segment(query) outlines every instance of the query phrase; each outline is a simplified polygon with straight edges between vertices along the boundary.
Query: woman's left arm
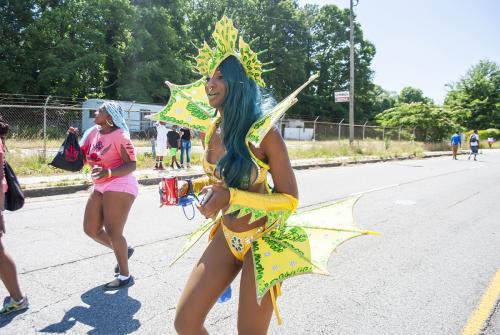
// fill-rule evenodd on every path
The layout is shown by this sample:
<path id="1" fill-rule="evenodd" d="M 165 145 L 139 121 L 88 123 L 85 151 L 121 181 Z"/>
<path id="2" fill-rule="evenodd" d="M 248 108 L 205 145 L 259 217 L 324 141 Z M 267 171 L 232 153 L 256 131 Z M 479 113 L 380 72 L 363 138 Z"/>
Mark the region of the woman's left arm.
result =
<path id="1" fill-rule="evenodd" d="M 288 154 L 287 148 L 281 135 L 277 129 L 274 126 L 265 137 L 261 144 L 261 147 L 264 152 L 269 164 L 272 175 L 275 192 L 287 194 L 297 199 L 298 199 L 298 189 L 296 180 Z"/>
<path id="2" fill-rule="evenodd" d="M 128 174 L 136 170 L 136 162 L 131 160 L 129 154 L 123 145 L 124 144 L 121 144 L 120 149 L 120 154 L 122 159 L 124 163 L 121 165 L 115 168 L 111 169 L 111 175 L 114 176 L 123 176 Z"/>

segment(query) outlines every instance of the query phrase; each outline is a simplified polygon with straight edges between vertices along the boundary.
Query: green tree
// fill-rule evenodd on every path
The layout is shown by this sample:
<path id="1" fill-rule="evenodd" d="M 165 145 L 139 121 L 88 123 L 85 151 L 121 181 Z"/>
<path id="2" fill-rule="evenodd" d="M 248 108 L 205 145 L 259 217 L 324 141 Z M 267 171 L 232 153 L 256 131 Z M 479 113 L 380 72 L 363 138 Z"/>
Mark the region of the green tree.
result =
<path id="1" fill-rule="evenodd" d="M 459 124 L 455 120 L 454 114 L 450 111 L 439 106 L 421 102 L 415 103 L 402 103 L 377 115 L 376 119 L 379 124 L 386 127 L 407 128 L 412 129 L 417 128 L 425 133 L 425 140 L 432 141 L 439 141 L 446 137 L 454 131 L 460 128 Z"/>
<path id="2" fill-rule="evenodd" d="M 102 17 L 105 24 L 104 33 L 105 60 L 104 64 L 105 80 L 103 90 L 107 98 L 112 99 L 118 99 L 118 94 L 119 80 L 121 76 L 122 72 L 126 71 L 125 63 L 127 47 L 132 41 L 130 25 L 134 18 L 134 11 L 132 6 L 128 0 L 100 0 Z"/>
<path id="3" fill-rule="evenodd" d="M 425 97 L 422 90 L 420 89 L 408 86 L 409 87 L 404 87 L 401 91 L 397 99 L 398 103 L 408 103 L 406 104 L 422 102 L 423 103 L 430 103 L 433 101 L 429 98 Z"/>
<path id="4" fill-rule="evenodd" d="M 165 79 L 174 83 L 187 83 L 191 75 L 187 63 L 186 51 L 184 46 L 188 44 L 186 34 L 187 28 L 177 19 L 185 14 L 184 1 L 140 1 L 136 1 L 133 27 L 131 31 L 132 37 L 126 51 L 125 70 L 118 80 L 118 94 L 121 100 L 136 100 L 144 102 L 166 102 L 169 93 L 168 89 L 164 84 Z"/>
<path id="5" fill-rule="evenodd" d="M 312 38 L 312 46 L 310 53 L 314 72 L 319 72 L 320 76 L 315 84 L 314 96 L 310 98 L 315 114 L 328 119 L 348 118 L 348 104 L 344 103 L 340 104 L 334 102 L 334 90 L 349 90 L 349 78 L 350 74 L 349 61 L 349 9 L 340 10 L 336 5 L 325 5 L 317 11 L 309 6 L 304 8 L 307 17 L 313 17 L 310 27 Z M 357 121 L 371 119 L 373 115 L 369 92 L 373 89 L 372 77 L 373 73 L 370 67 L 375 51 L 373 44 L 363 38 L 362 30 L 359 24 L 355 23 L 354 33 L 355 39 L 355 112 Z"/>
<path id="6" fill-rule="evenodd" d="M 280 1 L 266 0 L 255 1 L 256 6 L 254 13 L 244 23 L 245 32 L 248 32 L 248 40 L 256 39 L 253 45 L 256 50 L 268 50 L 261 57 L 263 62 L 273 61 L 268 67 L 274 67 L 273 71 L 265 75 L 266 82 L 277 99 L 282 99 L 306 80 L 309 74 L 306 73 L 307 43 L 309 32 L 305 16 L 299 10 L 295 1 L 287 0 Z"/>
<path id="7" fill-rule="evenodd" d="M 457 82 L 448 85 L 450 89 L 444 103 L 448 108 L 461 114 L 468 113 L 469 117 L 461 123 L 469 129 L 475 129 L 500 128 L 500 69 L 499 65 L 492 61 L 482 59 L 479 63 L 471 67 L 463 77 Z"/>
<path id="8" fill-rule="evenodd" d="M 29 68 L 26 65 L 28 57 L 25 51 L 24 44 L 24 31 L 34 22 L 35 8 L 33 0 L 18 0 L 14 1 L 0 1 L 0 92 L 14 93 L 18 93 L 26 91 L 26 87 L 30 85 L 31 79 Z"/>
<path id="9" fill-rule="evenodd" d="M 30 62 L 26 64 L 31 75 L 32 85 L 26 88 L 26 93 L 33 94 L 47 94 L 78 97 L 84 97 L 90 94 L 116 98 L 116 83 L 119 71 L 123 70 L 123 52 L 128 42 L 129 31 L 126 27 L 132 14 L 130 4 L 125 0 L 70 0 L 45 2 L 40 5 L 40 11 L 35 21 L 27 27 L 24 33 L 24 46 L 26 53 L 30 55 Z"/>
<path id="10" fill-rule="evenodd" d="M 381 86 L 377 85 L 373 85 L 372 89 L 368 92 L 367 96 L 367 100 L 371 103 L 371 111 L 374 116 L 382 112 L 395 106 L 397 102 L 398 98 L 397 94 L 395 92 L 391 92 L 384 90 Z"/>

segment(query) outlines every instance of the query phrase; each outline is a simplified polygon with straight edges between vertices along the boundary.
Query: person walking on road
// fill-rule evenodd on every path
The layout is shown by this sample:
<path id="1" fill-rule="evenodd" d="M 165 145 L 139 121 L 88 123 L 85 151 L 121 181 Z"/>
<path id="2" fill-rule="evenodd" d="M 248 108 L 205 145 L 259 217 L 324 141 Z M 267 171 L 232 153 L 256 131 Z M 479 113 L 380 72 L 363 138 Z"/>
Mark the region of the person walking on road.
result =
<path id="1" fill-rule="evenodd" d="M 164 170 L 163 163 L 163 156 L 164 156 L 167 143 L 167 136 L 168 130 L 165 125 L 165 122 L 161 121 L 159 121 L 156 125 L 157 134 L 156 139 L 156 161 L 154 169 L 160 170 Z"/>
<path id="2" fill-rule="evenodd" d="M 92 166 L 92 175 L 94 188 L 87 202 L 84 217 L 84 229 L 85 233 L 99 243 L 113 250 L 118 263 L 115 267 L 115 279 L 103 286 L 103 290 L 114 290 L 134 285 L 134 280 L 129 271 L 128 260 L 135 250 L 127 246 L 127 242 L 123 234 L 124 226 L 133 203 L 138 193 L 138 182 L 132 173 L 136 168 L 135 149 L 130 139 L 128 127 L 124 119 L 122 108 L 115 102 L 106 102 L 95 112 L 95 126 L 87 130 L 80 141 L 86 163 Z M 74 133 L 77 129 L 70 128 Z"/>
<path id="3" fill-rule="evenodd" d="M 491 136 L 487 138 L 487 142 L 490 149 L 491 149 L 494 142 L 495 142 L 495 138 Z"/>
<path id="4" fill-rule="evenodd" d="M 181 168 L 190 168 L 190 161 L 191 139 L 191 133 L 189 128 L 182 128 L 180 129 L 181 135 L 181 149 L 180 160 Z M 186 166 L 184 166 L 184 154 L 186 154 Z"/>
<path id="5" fill-rule="evenodd" d="M 476 157 L 478 153 L 479 143 L 479 138 L 478 131 L 474 129 L 474 133 L 470 136 L 469 141 L 470 153 L 468 157 L 469 161 L 472 154 L 473 156 L 474 154 L 474 160 L 477 160 Z"/>
<path id="6" fill-rule="evenodd" d="M 171 130 L 167 133 L 167 148 L 169 149 L 169 153 L 171 157 L 171 163 L 170 165 L 171 169 L 174 169 L 174 163 L 179 170 L 181 167 L 177 161 L 177 152 L 180 147 L 180 136 L 178 132 L 177 131 L 177 126 L 173 125 Z"/>
<path id="7" fill-rule="evenodd" d="M 279 324 L 281 322 L 276 302 L 281 292 L 280 282 L 286 279 L 285 274 L 264 289 L 258 285 L 256 277 L 263 273 L 262 263 L 254 260 L 256 244 L 264 242 L 264 234 L 280 233 L 276 230 L 298 206 L 298 191 L 295 177 L 283 138 L 272 122 L 263 126 L 265 119 L 261 108 L 260 91 L 257 85 L 264 86 L 255 54 L 240 37 L 240 50 L 255 56 L 237 58 L 241 53 L 228 51 L 209 53 L 221 59 L 211 59 L 201 53 L 198 70 L 206 79 L 205 90 L 209 105 L 218 112 L 204 132 L 205 149 L 202 165 L 206 175 L 192 180 L 178 182 L 180 197 L 190 192 L 201 193 L 198 208 L 203 217 L 211 218 L 203 229 L 210 230 L 209 243 L 200 259 L 195 264 L 180 297 L 176 310 L 174 325 L 178 334 L 208 334 L 204 324 L 207 315 L 217 301 L 226 301 L 230 295 L 230 283 L 241 273 L 238 309 L 237 334 L 266 334 L 274 310 Z M 232 45 L 237 35 L 230 19 L 223 17 L 216 25 L 216 32 L 212 35 L 220 47 Z M 297 264 L 288 254 L 273 252 L 266 255 L 268 264 Z M 257 145 L 252 144 L 247 137 L 248 132 L 256 127 L 260 130 L 260 134 L 252 133 Z M 196 239 L 191 239 L 183 248 L 176 261 L 192 246 Z M 272 192 L 268 184 L 268 175 L 271 175 L 274 187 Z M 261 297 L 257 291 L 262 288 Z M 301 255 L 306 251 L 298 250 Z"/>
<path id="8" fill-rule="evenodd" d="M 458 131 L 451 137 L 452 155 L 454 160 L 457 160 L 457 156 L 458 148 L 461 144 L 461 137 Z"/>
<path id="9" fill-rule="evenodd" d="M 16 265 L 13 259 L 6 251 L 1 238 L 6 234 L 5 219 L 4 215 L 5 193 L 9 189 L 4 174 L 5 148 L 5 139 L 10 126 L 8 125 L 0 115 L 0 160 L 2 163 L 0 169 L 0 179 L 2 182 L 2 191 L 0 195 L 0 278 L 4 284 L 9 294 L 9 296 L 4 299 L 3 306 L 0 312 L 1 315 L 5 315 L 10 313 L 27 309 L 29 306 L 28 297 L 22 294 L 18 280 Z"/>

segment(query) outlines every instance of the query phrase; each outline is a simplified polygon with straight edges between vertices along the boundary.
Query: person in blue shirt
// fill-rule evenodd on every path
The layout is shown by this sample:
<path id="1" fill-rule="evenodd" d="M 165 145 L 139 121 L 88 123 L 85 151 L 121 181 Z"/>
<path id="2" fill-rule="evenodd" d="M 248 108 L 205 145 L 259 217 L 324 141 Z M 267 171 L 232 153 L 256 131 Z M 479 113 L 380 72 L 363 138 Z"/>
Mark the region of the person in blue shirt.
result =
<path id="1" fill-rule="evenodd" d="M 454 160 L 457 160 L 457 154 L 458 148 L 461 143 L 461 135 L 460 137 L 458 130 L 451 138 L 451 142 L 453 157 Z"/>

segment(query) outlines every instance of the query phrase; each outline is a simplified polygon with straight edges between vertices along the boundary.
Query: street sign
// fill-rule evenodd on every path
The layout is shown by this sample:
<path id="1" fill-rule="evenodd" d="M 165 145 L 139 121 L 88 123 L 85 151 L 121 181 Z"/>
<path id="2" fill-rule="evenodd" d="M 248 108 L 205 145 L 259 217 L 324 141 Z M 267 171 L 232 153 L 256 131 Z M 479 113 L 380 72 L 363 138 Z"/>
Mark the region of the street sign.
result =
<path id="1" fill-rule="evenodd" d="M 350 96 L 349 91 L 335 91 L 334 94 L 335 98 L 335 102 L 349 102 L 350 100 Z"/>

